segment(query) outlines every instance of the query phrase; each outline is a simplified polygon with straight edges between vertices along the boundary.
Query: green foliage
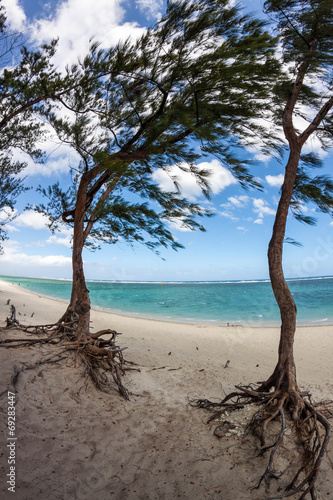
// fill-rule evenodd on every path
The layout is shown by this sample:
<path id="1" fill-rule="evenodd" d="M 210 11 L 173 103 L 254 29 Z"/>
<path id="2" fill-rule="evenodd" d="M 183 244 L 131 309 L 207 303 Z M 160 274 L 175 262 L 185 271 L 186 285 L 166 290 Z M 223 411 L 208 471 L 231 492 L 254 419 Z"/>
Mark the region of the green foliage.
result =
<path id="1" fill-rule="evenodd" d="M 272 13 L 278 24 L 277 26 L 282 44 L 284 62 L 293 64 L 296 72 L 298 66 L 307 58 L 310 63 L 309 72 L 313 73 L 320 72 L 320 77 L 326 79 L 331 84 L 331 74 L 327 69 L 327 65 L 331 65 L 333 61 L 333 42 L 332 38 L 333 24 L 333 20 L 332 16 L 333 6 L 331 0 L 267 0 L 264 4 L 267 13 Z M 315 39 L 318 43 L 316 52 L 308 52 Z"/>
<path id="2" fill-rule="evenodd" d="M 0 241 L 4 241 L 8 238 L 6 228 L 7 224 L 8 224 L 15 219 L 15 214 L 14 207 L 17 197 L 28 188 L 24 187 L 22 178 L 17 177 L 17 174 L 21 171 L 22 165 L 19 163 L 12 162 L 11 159 L 0 153 Z M 3 251 L 0 242 L 0 253 Z"/>
<path id="3" fill-rule="evenodd" d="M 22 44 L 23 39 L 20 33 L 14 33 L 7 28 L 5 11 L 0 0 L 0 178 L 1 194 L 0 211 L 8 206 L 12 209 L 19 194 L 26 189 L 24 185 L 24 179 L 20 174 L 26 166 L 26 161 L 17 161 L 14 157 L 14 152 L 18 151 L 30 156 L 36 162 L 43 161 L 43 154 L 36 144 L 44 138 L 45 132 L 41 120 L 37 118 L 40 113 L 44 114 L 51 100 L 56 100 L 73 85 L 73 81 L 68 75 L 64 77 L 57 73 L 49 61 L 55 52 L 56 42 L 42 46 L 41 50 L 34 52 L 28 51 Z M 11 220 L 11 216 L 1 218 L 0 233 L 0 240 L 6 239 L 6 223 Z"/>
<path id="4" fill-rule="evenodd" d="M 270 146 L 277 143 L 256 120 L 264 115 L 267 107 L 266 98 L 280 69 L 274 55 L 276 40 L 269 36 L 262 21 L 241 15 L 238 7 L 231 7 L 226 0 L 197 0 L 193 2 L 181 1 L 169 2 L 166 15 L 133 44 L 127 41 L 108 51 L 99 51 L 97 45 L 83 62 L 70 70 L 79 76 L 81 84 L 72 89 L 65 105 L 73 111 L 60 119 L 52 109 L 47 110 L 46 115 L 62 141 L 71 144 L 82 159 L 77 166 L 78 178 L 74 183 L 71 191 L 60 192 L 57 185 L 45 193 L 49 199 L 48 205 L 37 208 L 50 214 L 53 228 L 60 219 L 73 225 L 77 211 L 77 196 L 83 185 L 89 180 L 84 193 L 86 197 L 84 231 L 87 244 L 89 233 L 94 240 L 115 242 L 120 236 L 130 242 L 141 241 L 154 248 L 157 243 L 179 247 L 165 225 L 167 221 L 178 221 L 189 229 L 204 229 L 195 219 L 209 212 L 183 198 L 177 179 L 173 179 L 175 192 L 163 193 L 152 179 L 155 172 L 175 164 L 193 175 L 207 198 L 211 189 L 209 172 L 198 167 L 195 163 L 204 155 L 214 155 L 230 170 L 243 187 L 261 187 L 249 170 L 250 164 L 238 152 L 257 135 L 265 139 Z M 136 196 L 131 206 L 127 193 Z"/>

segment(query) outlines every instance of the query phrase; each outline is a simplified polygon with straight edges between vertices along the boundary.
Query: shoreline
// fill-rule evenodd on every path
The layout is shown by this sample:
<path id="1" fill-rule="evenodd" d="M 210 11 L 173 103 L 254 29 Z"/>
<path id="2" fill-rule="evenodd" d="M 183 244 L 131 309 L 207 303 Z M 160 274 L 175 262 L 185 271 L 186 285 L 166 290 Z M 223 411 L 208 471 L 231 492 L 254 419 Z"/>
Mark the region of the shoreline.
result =
<path id="1" fill-rule="evenodd" d="M 215 320 L 173 317 L 145 314 L 118 310 L 116 309 L 109 309 L 102 306 L 91 305 L 91 310 L 93 311 L 105 313 L 126 318 L 131 318 L 140 320 L 153 321 L 175 324 L 188 325 L 203 325 L 221 327 L 268 328 L 280 328 L 280 321 L 278 320 L 269 322 L 253 321 L 249 321 Z M 58 302 L 65 305 L 69 302 L 64 299 L 28 289 L 27 287 L 22 286 L 22 289 L 18 284 L 5 281 L 0 278 L 0 290 L 3 284 L 8 284 L 19 290 L 23 290 L 31 294 Z M 333 317 L 332 319 L 322 320 L 297 320 L 297 328 L 333 326 Z M 39 278 L 43 280 L 47 278 Z M 318 279 L 316 278 L 308 278 L 311 279 Z"/>
<path id="2" fill-rule="evenodd" d="M 157 349 L 164 348 L 169 349 L 170 344 L 181 345 L 181 349 L 187 349 L 186 341 L 193 345 L 202 342 L 206 343 L 205 350 L 210 356 L 214 356 L 215 345 L 224 346 L 226 353 L 226 362 L 228 358 L 228 352 L 234 353 L 239 348 L 237 355 L 241 367 L 257 356 L 261 362 L 260 366 L 266 365 L 273 368 L 277 359 L 277 355 L 280 332 L 280 326 L 227 325 L 209 324 L 202 322 L 191 323 L 164 321 L 157 319 L 139 317 L 112 313 L 107 310 L 92 308 L 91 313 L 91 330 L 95 331 L 110 328 L 120 332 L 126 344 L 140 350 L 140 340 L 144 339 L 155 344 Z M 57 298 L 52 298 L 0 280 L 0 317 L 4 326 L 5 318 L 10 315 L 10 310 L 6 302 L 9 298 L 15 306 L 17 313 L 17 319 L 23 324 L 54 324 L 63 315 L 67 302 Z M 301 352 L 301 359 L 306 359 L 309 364 L 318 370 L 320 363 L 311 353 L 320 351 L 321 361 L 325 358 L 326 351 L 333 350 L 333 325 L 315 325 L 298 326 L 295 338 L 295 356 L 297 361 L 298 352 Z M 304 365 L 307 380 L 311 381 L 311 371 Z M 332 376 L 331 369 L 327 367 L 326 380 L 331 380 Z M 241 368 L 239 373 L 244 373 Z"/>

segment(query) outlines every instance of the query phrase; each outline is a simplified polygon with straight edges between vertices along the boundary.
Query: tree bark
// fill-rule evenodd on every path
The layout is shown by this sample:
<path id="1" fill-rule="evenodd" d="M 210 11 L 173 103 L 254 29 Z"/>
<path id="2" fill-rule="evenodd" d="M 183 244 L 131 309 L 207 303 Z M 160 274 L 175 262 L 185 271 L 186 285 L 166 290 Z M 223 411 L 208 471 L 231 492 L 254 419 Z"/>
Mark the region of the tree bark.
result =
<path id="1" fill-rule="evenodd" d="M 291 397 L 298 392 L 296 377 L 296 368 L 294 358 L 293 347 L 296 328 L 296 324 L 297 308 L 284 276 L 282 260 L 286 225 L 289 208 L 294 186 L 301 153 L 301 147 L 296 140 L 290 151 L 290 155 L 285 170 L 285 177 L 281 192 L 281 195 L 276 215 L 271 239 L 269 244 L 268 253 L 269 271 L 272 288 L 280 310 L 281 320 L 281 329 L 278 356 L 278 362 L 274 371 L 270 378 L 261 386 L 261 390 L 268 390 L 272 387 L 285 394 L 288 393 Z"/>
<path id="2" fill-rule="evenodd" d="M 82 253 L 85 241 L 84 225 L 85 219 L 87 193 L 91 176 L 90 177 L 87 173 L 83 174 L 79 185 L 75 210 L 73 214 L 74 227 L 73 240 L 72 265 L 73 279 L 71 297 L 69 305 L 65 313 L 60 321 L 70 321 L 75 319 L 77 321 L 76 332 L 77 340 L 82 341 L 86 340 L 89 334 L 90 316 L 91 303 L 85 279 Z"/>
<path id="3" fill-rule="evenodd" d="M 282 262 L 283 250 L 283 245 L 289 208 L 291 200 L 301 153 L 301 146 L 296 140 L 290 150 L 289 158 L 286 166 L 284 182 L 281 191 L 281 195 L 275 218 L 272 235 L 268 249 L 268 254 L 269 274 L 274 295 L 280 310 L 281 320 L 281 326 L 280 339 L 277 364 L 273 373 L 268 380 L 261 385 L 260 390 L 267 391 L 273 387 L 280 394 L 287 396 L 297 415 L 301 408 L 296 376 L 296 367 L 294 357 L 294 341 L 296 329 L 296 322 L 297 310 L 295 302 L 285 279 Z"/>

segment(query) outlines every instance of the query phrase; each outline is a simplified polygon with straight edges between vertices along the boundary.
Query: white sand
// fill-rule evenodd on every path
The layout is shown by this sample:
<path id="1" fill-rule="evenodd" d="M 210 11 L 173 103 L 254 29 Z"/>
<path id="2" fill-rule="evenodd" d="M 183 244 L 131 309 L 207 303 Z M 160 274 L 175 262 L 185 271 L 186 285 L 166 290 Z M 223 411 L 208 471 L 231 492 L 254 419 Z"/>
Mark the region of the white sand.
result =
<path id="1" fill-rule="evenodd" d="M 94 330 L 112 328 L 123 334 L 118 341 L 121 347 L 128 347 L 124 354 L 127 359 L 138 363 L 141 372 L 128 372 L 123 380 L 132 395 L 129 402 L 122 400 L 116 391 L 109 396 L 98 392 L 82 378 L 82 366 L 69 359 L 59 365 L 43 365 L 20 375 L 16 393 L 17 479 L 15 496 L 6 490 L 6 482 L 8 450 L 5 446 L 8 435 L 7 428 L 3 426 L 1 457 L 1 498 L 32 499 L 131 499 L 157 500 L 191 499 L 253 500 L 266 497 L 264 489 L 250 490 L 266 467 L 267 457 L 254 458 L 256 439 L 243 440 L 235 436 L 218 440 L 213 434 L 213 426 L 204 424 L 209 414 L 188 404 L 189 398 L 221 398 L 237 384 L 266 380 L 276 364 L 279 328 L 230 327 L 162 322 L 117 315 L 102 311 L 92 311 L 92 326 Z M 330 399 L 333 391 L 333 326 L 298 327 L 295 345 L 295 354 L 300 388 L 311 391 L 314 400 Z M 0 324 L 4 325 L 9 312 L 8 299 L 16 306 L 19 321 L 25 324 L 42 324 L 56 322 L 65 310 L 65 303 L 32 293 L 6 282 L 0 282 Z M 55 347 L 0 348 L 1 378 L 0 393 L 12 387 L 10 381 L 14 366 L 37 361 Z M 332 443 L 317 485 L 320 498 L 333 499 Z M 7 394 L 1 397 L 1 417 L 7 422 Z M 2 338 L 26 335 L 3 330 Z M 282 456 L 278 465 L 282 468 L 287 466 Z M 293 451 L 286 443 L 285 456 Z M 223 368 L 229 359 L 229 368 Z"/>

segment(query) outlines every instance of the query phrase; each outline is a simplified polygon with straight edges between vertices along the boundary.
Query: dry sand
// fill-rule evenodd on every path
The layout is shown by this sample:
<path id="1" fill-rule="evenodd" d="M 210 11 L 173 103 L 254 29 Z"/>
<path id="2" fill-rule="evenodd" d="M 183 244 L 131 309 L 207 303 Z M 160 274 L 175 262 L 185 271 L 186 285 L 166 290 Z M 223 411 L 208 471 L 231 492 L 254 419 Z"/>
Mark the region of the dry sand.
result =
<path id="1" fill-rule="evenodd" d="M 138 363 L 141 371 L 127 372 L 124 381 L 131 394 L 130 402 L 123 400 L 116 391 L 106 395 L 98 391 L 82 377 L 82 367 L 70 358 L 56 365 L 43 365 L 21 373 L 16 389 L 15 494 L 8 490 L 9 456 L 7 420 L 7 391 L 12 391 L 11 378 L 15 366 L 35 362 L 55 351 L 55 347 L 35 346 L 13 349 L 0 348 L 1 377 L 0 394 L 2 427 L 0 452 L 1 498 L 23 500 L 37 499 L 150 500 L 209 500 L 256 500 L 266 498 L 265 488 L 251 490 L 267 465 L 268 456 L 256 457 L 259 444 L 255 438 L 232 435 L 218 439 L 213 434 L 213 425 L 207 425 L 208 412 L 189 406 L 189 400 L 193 398 L 220 399 L 237 384 L 266 380 L 276 364 L 279 328 L 228 327 L 173 323 L 140 319 L 112 314 L 102 311 L 92 311 L 92 325 L 95 330 L 111 328 L 123 333 L 117 340 L 121 347 L 128 347 L 124 354 L 127 359 Z M 333 387 L 333 326 L 300 327 L 297 333 L 295 352 L 300 387 L 311 392 L 314 400 L 331 399 Z M 4 325 L 9 312 L 8 299 L 16 306 L 19 321 L 25 324 L 42 324 L 55 322 L 64 312 L 66 304 L 26 291 L 6 282 L 0 282 L 0 325 Z M 331 442 L 318 481 L 318 494 L 320 499 L 333 499 L 333 451 Z M 282 454 L 276 459 L 275 470 L 287 469 L 289 457 L 296 464 L 297 453 L 289 443 L 289 428 L 283 440 Z M 4 338 L 26 335 L 12 330 L 1 330 L 0 335 Z M 286 482 L 287 472 L 280 480 L 282 487 Z M 271 492 L 277 491 L 273 482 Z"/>

